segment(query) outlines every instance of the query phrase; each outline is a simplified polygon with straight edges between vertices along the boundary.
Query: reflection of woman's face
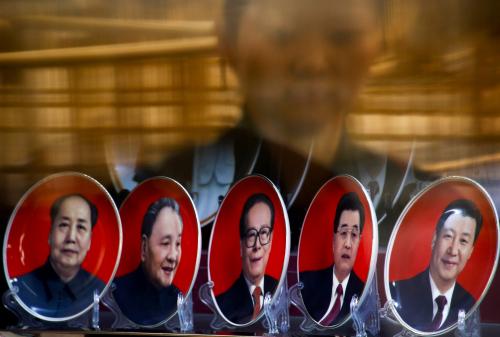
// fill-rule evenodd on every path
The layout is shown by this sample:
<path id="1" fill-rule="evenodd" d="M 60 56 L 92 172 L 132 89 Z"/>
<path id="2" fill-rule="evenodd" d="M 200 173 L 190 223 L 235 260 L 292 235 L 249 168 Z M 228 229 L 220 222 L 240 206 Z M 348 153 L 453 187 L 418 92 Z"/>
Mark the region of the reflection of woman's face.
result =
<path id="1" fill-rule="evenodd" d="M 50 251 L 50 260 L 54 269 L 59 276 L 67 281 L 75 275 L 86 256 L 91 244 L 91 230 L 92 232 L 90 209 L 87 203 L 81 198 L 77 196 L 73 196 L 64 200 L 61 204 L 58 213 L 53 221 L 49 237 Z"/>
<path id="2" fill-rule="evenodd" d="M 170 286 L 172 283 L 180 261 L 181 254 L 182 223 L 178 214 L 169 207 L 164 207 L 159 213 L 153 225 L 150 237 L 143 237 L 142 246 L 142 260 L 145 271 L 152 283 L 159 288 Z"/>
<path id="3" fill-rule="evenodd" d="M 312 4 L 302 0 L 257 0 L 251 2 L 244 8 L 239 27 L 239 33 L 234 52 L 234 65 L 242 85 L 248 106 L 250 115 L 257 125 L 264 123 L 271 123 L 297 135 L 316 132 L 329 123 L 338 122 L 341 115 L 356 96 L 377 48 L 378 38 L 372 0 L 330 0 L 316 1 Z"/>

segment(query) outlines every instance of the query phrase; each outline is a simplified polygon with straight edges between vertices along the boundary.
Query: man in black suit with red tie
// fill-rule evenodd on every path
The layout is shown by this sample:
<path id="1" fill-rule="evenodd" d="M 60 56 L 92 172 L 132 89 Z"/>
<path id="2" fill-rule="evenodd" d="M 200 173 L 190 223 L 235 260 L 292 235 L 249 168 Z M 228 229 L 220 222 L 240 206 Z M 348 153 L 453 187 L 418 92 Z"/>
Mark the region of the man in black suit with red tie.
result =
<path id="1" fill-rule="evenodd" d="M 356 193 L 351 191 L 342 196 L 337 206 L 333 224 L 334 224 L 333 246 L 334 264 L 322 270 L 300 272 L 300 280 L 304 286 L 301 293 L 307 311 L 315 321 L 325 326 L 332 326 L 342 322 L 349 315 L 350 301 L 354 295 L 361 296 L 365 284 L 352 269 L 356 258 L 365 217 L 364 208 Z"/>
<path id="2" fill-rule="evenodd" d="M 444 329 L 457 322 L 459 309 L 463 309 L 466 313 L 473 307 L 475 300 L 471 294 L 456 281 L 458 276 L 465 266 L 472 253 L 475 242 L 482 226 L 482 215 L 474 203 L 466 199 L 458 199 L 448 204 L 438 220 L 432 242 L 432 251 L 429 267 L 422 272 L 411 278 L 390 283 L 390 290 L 392 298 L 397 304 L 397 310 L 402 319 L 412 327 L 421 331 L 435 331 Z"/>
<path id="3" fill-rule="evenodd" d="M 274 207 L 272 202 L 266 194 L 258 193 L 250 196 L 244 204 L 242 214 L 240 218 L 240 243 L 242 262 L 242 272 L 239 277 L 227 291 L 216 297 L 217 304 L 224 315 L 229 321 L 238 324 L 246 323 L 258 317 L 263 307 L 263 300 L 266 293 L 274 293 L 279 281 L 264 273 L 266 268 L 272 244 L 274 224 Z"/>

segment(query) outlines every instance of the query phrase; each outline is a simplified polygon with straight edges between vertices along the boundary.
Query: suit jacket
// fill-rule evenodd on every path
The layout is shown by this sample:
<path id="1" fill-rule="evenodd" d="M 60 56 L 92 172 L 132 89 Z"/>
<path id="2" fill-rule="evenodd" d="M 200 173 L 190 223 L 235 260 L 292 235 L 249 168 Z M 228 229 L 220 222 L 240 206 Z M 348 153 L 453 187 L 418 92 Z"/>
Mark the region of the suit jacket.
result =
<path id="1" fill-rule="evenodd" d="M 84 270 L 80 269 L 76 276 L 70 281 L 66 283 L 62 281 L 51 265 L 48 260 L 44 265 L 18 278 L 15 284 L 19 288 L 18 295 L 25 304 L 37 313 L 48 317 L 57 318 L 68 317 L 80 313 L 93 303 L 93 295 L 95 289 L 99 294 L 104 290 L 105 284 L 95 276 Z"/>
<path id="2" fill-rule="evenodd" d="M 319 322 L 326 313 L 332 298 L 333 276 L 333 264 L 326 269 L 302 272 L 300 274 L 300 280 L 304 286 L 301 292 L 304 304 L 308 312 L 315 321 Z M 364 288 L 364 282 L 356 275 L 354 271 L 351 271 L 348 283 L 344 293 L 344 300 L 340 311 L 337 317 L 332 323 L 332 326 L 342 321 L 350 312 L 350 302 L 354 294 L 360 297 Z"/>
<path id="3" fill-rule="evenodd" d="M 239 324 L 246 323 L 251 320 L 253 312 L 253 300 L 242 272 L 239 277 L 226 292 L 219 294 L 216 298 L 217 303 L 224 316 L 230 321 Z M 264 290 L 263 295 L 269 292 L 274 293 L 278 284 L 278 281 L 269 275 L 264 275 Z"/>
<path id="4" fill-rule="evenodd" d="M 180 292 L 178 288 L 173 285 L 161 289 L 157 289 L 149 280 L 140 265 L 136 270 L 130 273 L 116 279 L 115 282 L 116 287 L 113 293 L 113 296 L 123 314 L 130 320 L 141 325 L 155 325 L 164 321 L 177 310 L 177 297 Z"/>
<path id="5" fill-rule="evenodd" d="M 392 299 L 398 303 L 398 312 L 404 321 L 412 327 L 421 331 L 429 331 L 431 323 L 433 319 L 433 301 L 429 277 L 429 269 L 428 269 L 412 278 L 390 283 L 390 288 Z M 462 287 L 456 282 L 453 293 L 448 316 L 439 329 L 444 329 L 457 322 L 459 309 L 463 309 L 467 312 L 471 309 L 475 302 L 474 298 Z"/>

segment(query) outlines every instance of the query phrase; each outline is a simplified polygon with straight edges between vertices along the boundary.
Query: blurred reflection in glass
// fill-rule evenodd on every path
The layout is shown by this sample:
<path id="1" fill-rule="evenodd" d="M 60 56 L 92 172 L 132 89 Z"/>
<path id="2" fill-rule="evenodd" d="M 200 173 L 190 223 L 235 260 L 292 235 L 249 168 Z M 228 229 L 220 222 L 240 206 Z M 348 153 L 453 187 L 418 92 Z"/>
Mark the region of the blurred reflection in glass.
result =
<path id="1" fill-rule="evenodd" d="M 311 138 L 316 140 L 315 159 L 329 165 L 343 134 L 345 115 L 355 99 L 368 72 L 369 67 L 380 46 L 381 38 L 381 19 L 382 3 L 376 0 L 334 1 L 327 0 L 315 1 L 314 5 L 300 0 L 274 0 L 270 1 L 226 1 L 224 11 L 225 21 L 221 26 L 221 42 L 223 51 L 239 78 L 246 105 L 246 113 L 260 135 L 279 143 L 286 145 L 307 154 Z"/>
<path id="2" fill-rule="evenodd" d="M 270 1 L 225 1 L 224 14 L 219 30 L 222 51 L 239 78 L 244 102 L 244 119 L 242 124 L 255 137 L 262 137 L 264 141 L 255 171 L 266 175 L 279 186 L 284 198 L 288 202 L 291 226 L 298 229 L 302 223 L 305 211 L 319 187 L 328 179 L 339 174 L 349 174 L 358 178 L 367 189 L 377 209 L 379 219 L 384 218 L 391 212 L 396 198 L 400 196 L 409 163 L 396 164 L 385 155 L 373 153 L 354 144 L 358 139 L 349 137 L 347 130 L 354 127 L 346 117 L 357 101 L 367 79 L 373 62 L 382 49 L 385 2 L 377 0 L 333 1 L 327 0 L 315 1 L 314 5 L 298 0 L 274 0 Z M 292 230 L 292 246 L 297 243 L 299 230 Z"/>

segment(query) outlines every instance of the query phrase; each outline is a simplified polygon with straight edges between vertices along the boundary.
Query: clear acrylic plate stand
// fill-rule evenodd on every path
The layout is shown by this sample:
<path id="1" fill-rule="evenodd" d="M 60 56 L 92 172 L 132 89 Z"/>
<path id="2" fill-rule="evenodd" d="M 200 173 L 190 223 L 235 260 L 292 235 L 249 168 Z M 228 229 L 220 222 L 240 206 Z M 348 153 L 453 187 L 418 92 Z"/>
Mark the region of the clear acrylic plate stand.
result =
<path id="1" fill-rule="evenodd" d="M 391 299 L 386 302 L 383 308 L 380 309 L 380 318 L 385 318 L 393 322 L 399 322 L 394 314 L 395 307 L 397 303 Z M 418 336 L 409 330 L 403 327 L 401 331 L 394 335 L 394 337 L 413 337 Z"/>
<path id="2" fill-rule="evenodd" d="M 265 293 L 263 308 L 266 319 L 262 324 L 268 331 L 270 335 L 273 335 L 286 332 L 289 328 L 289 314 L 288 310 L 289 306 L 288 294 L 285 283 L 278 289 L 279 293 L 274 302 L 270 293 Z M 211 295 L 214 284 L 211 280 L 201 286 L 199 290 L 199 298 L 213 313 L 213 317 L 210 326 L 213 330 L 230 329 L 235 329 L 241 327 L 230 323 L 224 318 L 219 313 Z M 254 324 L 259 320 L 252 322 L 248 325 Z"/>
<path id="3" fill-rule="evenodd" d="M 457 326 L 454 332 L 455 337 L 481 337 L 480 326 L 480 316 L 479 309 L 477 309 L 469 315 L 470 316 L 466 319 L 465 311 L 461 309 L 459 312 L 457 322 Z M 380 318 L 387 318 L 395 322 L 398 322 L 393 312 L 396 304 L 393 300 L 388 300 L 381 311 Z M 393 337 L 410 337 L 421 336 L 403 327 L 401 331 Z"/>
<path id="4" fill-rule="evenodd" d="M 94 292 L 94 299 L 92 309 L 74 318 L 68 320 L 56 322 L 48 321 L 35 317 L 24 309 L 18 302 L 15 297 L 18 290 L 17 286 L 13 286 L 12 289 L 5 292 L 2 298 L 4 306 L 16 316 L 18 320 L 18 325 L 8 328 L 28 330 L 29 329 L 37 330 L 56 329 L 70 329 L 93 330 L 100 330 L 99 321 L 99 296 L 98 291 Z"/>
<path id="5" fill-rule="evenodd" d="M 357 337 L 366 337 L 368 332 L 374 336 L 378 334 L 380 330 L 379 310 L 380 304 L 377 288 L 377 281 L 375 276 L 366 290 L 367 294 L 361 304 L 355 295 L 351 300 L 350 306 L 351 312 L 351 317 L 353 324 L 353 328 Z M 324 334 L 324 333 L 338 330 L 343 332 L 346 328 L 345 324 L 339 327 L 333 328 L 322 326 L 310 318 L 302 299 L 300 292 L 304 285 L 300 282 L 290 288 L 290 299 L 292 304 L 299 309 L 305 318 L 300 325 L 300 329 L 307 333 Z"/>
<path id="6" fill-rule="evenodd" d="M 108 292 L 104 296 L 102 300 L 103 304 L 113 313 L 115 319 L 111 326 L 111 329 L 116 330 L 137 330 L 154 329 L 161 330 L 162 328 L 168 331 L 183 332 L 189 332 L 193 330 L 193 307 L 192 296 L 190 292 L 185 298 L 181 293 L 178 294 L 177 303 L 177 313 L 169 318 L 167 316 L 165 322 L 150 326 L 146 326 L 140 325 L 132 321 L 123 314 L 115 300 L 112 293 L 115 288 L 115 284 L 112 284 Z"/>
<path id="7" fill-rule="evenodd" d="M 278 294 L 273 302 L 271 293 L 266 293 L 264 300 L 264 311 L 266 320 L 263 321 L 263 326 L 268 330 L 267 334 L 270 335 L 286 334 L 289 330 L 290 326 L 290 318 L 289 314 L 290 300 L 287 285 L 287 281 L 286 279 L 278 290 Z"/>
<path id="8" fill-rule="evenodd" d="M 455 331 L 455 337 L 481 337 L 480 320 L 480 314 L 479 309 L 477 309 L 471 313 L 467 319 L 465 319 L 465 310 L 459 310 L 458 319 L 457 329 Z"/>
<path id="9" fill-rule="evenodd" d="M 379 335 L 380 329 L 380 317 L 379 313 L 380 309 L 380 300 L 378 292 L 376 274 L 373 278 L 367 289 L 365 289 L 366 294 L 362 303 L 360 304 L 356 295 L 352 297 L 350 305 L 351 315 L 353 322 L 353 327 L 356 333 L 356 337 L 367 337 L 367 331 L 373 336 Z"/>
<path id="10" fill-rule="evenodd" d="M 199 297 L 202 302 L 213 312 L 213 317 L 211 322 L 210 327 L 215 330 L 220 330 L 226 328 L 232 329 L 236 327 L 228 322 L 219 314 L 216 306 L 211 295 L 214 284 L 211 280 L 202 285 L 199 290 Z"/>
<path id="11" fill-rule="evenodd" d="M 307 333 L 317 332 L 321 332 L 329 330 L 329 329 L 319 325 L 313 320 L 309 316 L 306 309 L 301 296 L 301 291 L 304 286 L 302 282 L 298 282 L 289 289 L 290 302 L 303 314 L 304 320 L 301 322 L 300 327 L 301 330 Z"/>

